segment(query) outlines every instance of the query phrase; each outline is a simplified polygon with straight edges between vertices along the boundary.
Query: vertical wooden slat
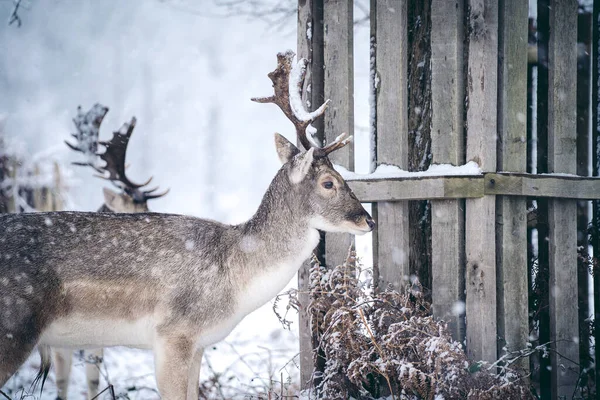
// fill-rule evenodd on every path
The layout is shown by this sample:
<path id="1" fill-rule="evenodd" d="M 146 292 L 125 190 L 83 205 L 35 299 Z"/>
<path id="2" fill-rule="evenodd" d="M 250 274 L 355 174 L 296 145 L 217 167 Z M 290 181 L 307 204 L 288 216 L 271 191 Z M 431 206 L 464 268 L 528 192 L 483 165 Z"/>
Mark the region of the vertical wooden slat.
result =
<path id="1" fill-rule="evenodd" d="M 591 88 L 592 94 L 592 167 L 594 176 L 600 176 L 600 120 L 599 115 L 600 99 L 598 87 L 600 81 L 599 77 L 600 71 L 600 35 L 600 1 L 594 1 L 592 15 L 592 84 Z M 600 324 L 600 274 L 595 273 L 593 290 L 594 292 L 594 338 L 596 343 L 594 352 L 595 364 L 595 387 L 600 389 L 600 362 L 596 361 L 600 359 Z M 593 253 L 597 259 L 600 255 L 600 200 L 596 200 L 592 202 L 592 225 L 594 233 L 591 238 Z"/>
<path id="2" fill-rule="evenodd" d="M 493 171 L 496 167 L 497 99 L 498 44 L 498 0 L 469 0 L 469 20 L 468 79 L 467 85 L 469 104 L 467 111 L 467 159 L 477 162 L 483 171 Z M 467 354 L 474 360 L 495 361 L 497 356 L 496 279 L 495 235 L 495 196 L 487 196 L 481 199 L 466 199 L 465 230 L 465 245 L 467 262 L 466 285 Z"/>
<path id="3" fill-rule="evenodd" d="M 464 64 L 463 60 L 464 22 L 463 1 L 432 0 L 431 11 L 431 72 L 432 120 L 431 125 L 432 162 L 459 165 L 464 161 L 463 133 L 464 127 Z M 433 312 L 436 318 L 447 321 L 454 339 L 462 342 L 464 335 L 464 323 L 461 316 L 463 307 L 457 306 L 464 297 L 464 200 L 459 200 L 431 201 L 432 212 L 432 291 Z"/>
<path id="4" fill-rule="evenodd" d="M 16 159 L 11 159 L 9 162 L 8 176 L 11 182 L 11 189 L 8 195 L 8 202 L 7 213 L 15 213 L 19 211 L 17 204 L 18 189 L 16 186 L 17 169 L 19 165 Z"/>
<path id="5" fill-rule="evenodd" d="M 301 307 L 298 314 L 299 322 L 299 353 L 300 375 L 300 385 L 303 390 L 310 388 L 310 382 L 313 369 L 310 318 L 307 312 L 307 307 L 310 300 L 308 291 L 309 287 L 310 261 L 306 260 L 298 272 L 298 299 Z M 297 59 L 306 58 L 309 62 L 305 79 L 305 85 L 311 84 L 311 75 L 312 63 L 311 52 L 312 38 L 312 0 L 299 1 L 298 8 L 297 43 Z M 303 95 L 311 95 L 304 90 Z M 309 28 L 310 34 L 306 33 Z M 305 97 L 302 101 L 306 101 Z"/>
<path id="6" fill-rule="evenodd" d="M 527 150 L 526 142 L 527 90 L 527 65 L 528 27 L 528 3 L 521 0 L 500 0 L 499 27 L 499 57 L 501 62 L 499 70 L 498 125 L 499 140 L 497 165 L 499 171 L 526 172 Z M 527 239 L 527 214 L 526 198 L 520 197 L 498 196 L 496 205 L 497 219 L 496 244 L 498 295 L 497 299 L 498 317 L 499 357 L 505 352 L 501 349 L 512 351 L 526 348 L 528 340 L 528 302 Z M 526 370 L 530 367 L 528 359 L 522 359 L 519 366 Z"/>
<path id="7" fill-rule="evenodd" d="M 578 52 L 577 59 L 577 150 L 577 175 L 584 176 L 589 176 L 591 172 L 589 168 L 590 162 L 589 146 L 590 142 L 590 112 L 589 114 L 591 89 L 590 68 L 591 64 L 590 49 L 592 30 L 591 13 L 578 13 L 577 34 L 578 45 L 583 45 L 586 51 Z M 583 257 L 578 259 L 578 301 L 579 321 L 584 321 L 590 317 L 591 306 L 589 285 L 591 279 L 587 261 Z M 590 219 L 589 207 L 590 201 L 577 201 L 577 246 L 587 253 L 589 244 L 588 231 Z M 589 323 L 579 323 L 579 342 L 580 368 L 587 371 L 592 365 L 592 360 L 590 356 L 590 334 Z M 588 383 L 588 375 L 583 375 L 581 384 L 585 387 Z"/>
<path id="8" fill-rule="evenodd" d="M 324 47 L 324 96 L 332 101 L 325 114 L 325 140 L 328 144 L 345 131 L 348 135 L 353 135 L 354 128 L 353 73 L 353 1 L 347 0 L 328 0 L 323 3 Z M 344 261 L 350 245 L 354 242 L 351 234 L 327 234 L 325 241 L 325 260 L 328 265 L 336 265 Z M 350 170 L 354 170 L 354 156 L 353 145 L 352 143 L 330 154 L 329 158 L 335 164 L 343 166 Z"/>
<path id="9" fill-rule="evenodd" d="M 566 396 L 571 397 L 574 393 L 580 369 L 575 363 L 579 360 L 578 334 L 577 283 L 576 201 L 559 199 L 550 199 L 549 204 L 549 231 L 550 247 L 549 256 L 550 278 L 550 328 L 552 348 L 556 351 L 551 355 L 552 371 L 552 397 Z M 550 12 L 550 30 L 548 55 L 549 59 L 548 126 L 548 162 L 549 172 L 576 174 L 576 93 L 577 51 L 576 47 L 577 31 L 577 15 L 578 5 L 576 0 L 556 0 L 551 3 Z"/>
<path id="10" fill-rule="evenodd" d="M 323 102 L 323 51 L 322 0 L 299 0 L 298 7 L 297 58 L 305 58 L 309 61 L 303 89 L 303 100 L 309 110 L 313 110 Z M 312 330 L 310 324 L 310 317 L 307 313 L 307 307 L 310 300 L 309 289 L 310 260 L 307 260 L 299 270 L 298 277 L 299 302 L 302 308 L 299 313 L 299 352 L 301 388 L 306 389 L 311 387 L 311 379 L 314 367 L 313 360 L 313 343 Z M 318 140 L 322 142 L 324 126 L 323 119 L 321 118 L 311 124 L 317 129 Z M 319 248 L 314 250 L 319 254 Z"/>
<path id="11" fill-rule="evenodd" d="M 407 74 L 407 2 L 403 0 L 381 0 L 371 2 L 371 15 L 372 23 L 375 28 L 375 69 L 376 93 L 375 97 L 376 117 L 376 163 L 395 165 L 408 170 Z M 377 286 L 383 289 L 389 285 L 398 291 L 409 279 L 409 217 L 407 200 L 398 202 L 380 202 L 373 205 L 377 221 L 377 228 L 373 235 L 376 259 L 374 257 L 374 270 Z"/>
<path id="12" fill-rule="evenodd" d="M 548 173 L 548 90 L 549 86 L 548 77 L 548 39 L 550 30 L 549 21 L 550 0 L 538 0 L 537 30 L 536 35 L 538 49 L 537 54 L 537 91 L 536 95 L 537 105 L 536 169 L 537 173 Z M 537 317 L 539 337 L 539 343 L 550 343 L 550 337 L 549 294 L 548 290 L 549 276 L 549 266 L 548 199 L 540 197 L 536 198 L 537 208 L 537 249 L 538 255 L 537 260 L 538 268 L 536 276 L 537 295 L 538 299 L 537 311 Z M 548 357 L 539 357 L 539 371 L 540 393 L 542 400 L 551 397 L 551 364 Z"/>
<path id="13" fill-rule="evenodd" d="M 41 186 L 37 184 L 40 178 L 40 170 L 39 165 L 35 164 L 33 172 L 33 180 L 35 183 L 32 188 L 33 194 L 33 202 L 32 207 L 38 211 L 50 211 L 45 207 L 44 200 L 42 194 L 43 191 Z"/>
<path id="14" fill-rule="evenodd" d="M 63 181 L 59 165 L 57 162 L 54 162 L 53 167 L 54 184 L 54 188 L 46 199 L 47 207 L 54 211 L 60 211 L 64 209 L 64 203 L 63 199 L 64 187 Z M 54 201 L 50 202 L 50 197 L 51 195 Z"/>

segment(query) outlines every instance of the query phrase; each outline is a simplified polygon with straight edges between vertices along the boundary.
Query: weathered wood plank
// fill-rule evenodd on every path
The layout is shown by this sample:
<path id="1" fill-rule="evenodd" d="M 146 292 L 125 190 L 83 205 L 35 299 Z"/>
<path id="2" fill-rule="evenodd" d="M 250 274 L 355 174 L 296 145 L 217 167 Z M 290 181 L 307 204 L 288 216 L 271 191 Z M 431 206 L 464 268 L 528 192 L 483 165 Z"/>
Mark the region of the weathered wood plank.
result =
<path id="1" fill-rule="evenodd" d="M 343 132 L 352 135 L 354 130 L 353 73 L 353 1 L 345 0 L 326 0 L 323 5 L 324 42 L 324 96 L 332 101 L 325 114 L 325 143 L 330 143 Z M 337 265 L 345 260 L 349 248 L 354 240 L 351 234 L 327 234 L 325 241 L 325 260 L 328 265 Z M 329 157 L 333 163 L 343 166 L 350 170 L 354 170 L 354 159 L 353 142 L 341 149 L 331 153 Z"/>
<path id="2" fill-rule="evenodd" d="M 591 79 L 589 66 L 591 62 L 591 52 L 578 52 L 577 71 L 577 176 L 590 176 L 590 154 L 589 150 L 590 138 L 590 107 Z M 592 303 L 590 287 L 591 277 L 587 262 L 578 257 L 578 317 L 580 322 L 590 318 L 592 307 Z M 590 244 L 588 236 L 590 217 L 589 209 L 590 203 L 585 201 L 577 201 L 577 248 L 587 249 Z M 592 368 L 594 364 L 590 355 L 590 330 L 588 324 L 580 324 L 579 331 L 579 341 L 580 367 L 583 371 Z M 589 48 L 592 41 L 592 13 L 579 13 L 578 15 L 578 42 Z"/>
<path id="3" fill-rule="evenodd" d="M 548 208 L 549 220 L 550 316 L 550 333 L 552 346 L 556 351 L 551 354 L 552 371 L 551 376 L 553 398 L 565 396 L 570 397 L 574 394 L 579 374 L 579 367 L 575 364 L 579 359 L 578 333 L 577 264 L 577 247 L 576 202 L 572 200 L 550 199 Z M 576 122 L 577 24 L 578 2 L 574 0 L 557 0 L 551 2 L 550 13 L 550 30 L 548 55 L 549 69 L 548 114 L 548 172 L 576 174 Z"/>
<path id="4" fill-rule="evenodd" d="M 600 171 L 600 150 L 599 146 L 600 138 L 599 134 L 600 130 L 599 119 L 599 91 L 600 57 L 596 57 L 600 52 L 600 1 L 593 2 L 592 21 L 592 67 L 591 80 L 592 104 L 591 108 L 592 114 L 592 172 L 594 176 L 598 176 Z M 596 345 L 593 353 L 595 360 L 600 360 L 600 342 L 600 274 L 595 274 L 593 278 L 594 308 L 594 337 Z M 592 226 L 595 232 L 600 232 L 600 201 L 592 201 Z M 600 235 L 593 235 L 591 242 L 593 250 L 593 254 L 600 254 Z M 600 362 L 595 361 L 595 380 L 596 388 L 600 388 Z"/>
<path id="5" fill-rule="evenodd" d="M 398 166 L 407 170 L 408 162 L 407 72 L 407 2 L 403 0 L 382 0 L 371 2 L 371 18 L 374 25 L 376 90 L 375 100 L 376 112 L 376 165 L 383 163 Z M 373 205 L 377 226 L 373 235 L 374 249 L 374 274 L 377 286 L 382 288 L 390 285 L 398 290 L 407 282 L 410 274 L 409 267 L 409 214 L 407 200 L 398 202 L 380 202 Z"/>
<path id="6" fill-rule="evenodd" d="M 10 213 L 14 213 L 19 212 L 19 208 L 15 194 L 18 194 L 18 190 L 15 190 L 17 173 L 19 166 L 18 162 L 14 159 L 10 160 L 9 159 L 8 176 L 9 180 L 11 180 L 11 189 L 8 194 L 7 199 L 8 197 L 7 212 Z"/>
<path id="7" fill-rule="evenodd" d="M 498 114 L 498 156 L 497 165 L 499 170 L 526 172 L 527 146 L 526 141 L 527 89 L 527 59 L 523 55 L 527 53 L 528 43 L 528 3 L 521 0 L 502 0 L 500 4 L 499 17 L 499 57 L 500 63 Z M 504 350 L 513 351 L 527 348 L 529 327 L 528 302 L 527 226 L 527 209 L 526 198 L 499 196 L 496 203 L 497 222 L 496 229 L 497 274 L 498 291 L 497 296 L 498 318 L 499 356 L 504 355 Z M 518 366 L 524 370 L 529 370 L 529 359 L 523 358 Z"/>
<path id="8" fill-rule="evenodd" d="M 469 102 L 467 113 L 467 160 L 474 160 L 485 171 L 493 171 L 496 167 L 497 99 L 498 43 L 498 0 L 469 0 L 469 24 L 468 80 L 467 91 Z M 467 199 L 465 212 L 466 286 L 467 354 L 474 360 L 496 361 L 497 356 L 496 254 L 495 249 L 495 196 L 490 195 L 479 199 Z"/>
<path id="9" fill-rule="evenodd" d="M 51 210 L 56 211 L 60 211 L 64 209 L 64 201 L 62 196 L 65 192 L 62 175 L 59 164 L 55 161 L 53 165 L 54 179 L 54 187 L 52 191 L 48 193 L 46 201 L 49 204 L 48 207 L 52 207 Z"/>
<path id="10" fill-rule="evenodd" d="M 551 197 L 569 199 L 596 199 L 600 198 L 600 179 L 596 178 L 571 176 L 559 176 L 527 174 L 495 173 L 488 173 L 484 175 L 485 177 L 485 194 L 540 197 Z"/>
<path id="11" fill-rule="evenodd" d="M 40 212 L 47 211 L 51 211 L 51 207 L 47 207 L 47 203 L 51 204 L 52 200 L 50 198 L 50 191 L 46 191 L 47 195 L 44 200 L 43 192 L 43 188 L 38 185 L 34 185 L 36 186 L 32 189 L 33 193 L 33 208 Z M 34 179 L 38 179 L 40 175 L 40 169 L 38 164 L 34 164 L 33 173 Z"/>
<path id="12" fill-rule="evenodd" d="M 394 201 L 407 200 L 431 200 L 471 198 L 479 198 L 485 195 L 498 195 L 528 197 L 548 197 L 585 200 L 600 199 L 600 178 L 595 177 L 564 176 L 510 173 L 486 173 L 482 175 L 448 176 L 431 176 L 373 179 L 347 179 L 348 185 L 362 202 Z"/>
<path id="13" fill-rule="evenodd" d="M 463 116 L 465 92 L 463 80 L 464 68 L 463 57 L 464 27 L 464 1 L 431 0 L 431 66 L 432 118 L 431 127 L 432 161 L 436 163 L 449 163 L 460 166 L 464 160 L 463 132 L 464 126 Z M 432 293 L 432 305 L 435 318 L 446 320 L 454 339 L 462 342 L 464 337 L 464 314 L 454 312 L 463 308 L 453 306 L 464 299 L 464 201 L 432 201 L 432 285 L 434 289 Z"/>
<path id="14" fill-rule="evenodd" d="M 483 197 L 484 193 L 484 175 L 478 176 L 444 176 L 409 178 L 381 179 L 382 180 L 347 180 L 348 185 L 362 202 L 393 201 L 405 200 L 446 199 L 453 199 L 479 197 Z"/>
<path id="15" fill-rule="evenodd" d="M 303 90 L 303 101 L 310 104 L 309 110 L 313 110 L 323 102 L 323 37 L 322 14 L 322 0 L 306 0 L 298 2 L 297 51 L 297 58 L 305 58 L 309 61 L 307 68 Z M 302 308 L 299 312 L 299 342 L 300 384 L 302 389 L 309 389 L 312 385 L 312 375 L 314 367 L 313 358 L 312 331 L 310 323 L 310 317 L 307 313 L 307 307 L 310 300 L 309 289 L 310 260 L 307 260 L 300 269 L 298 275 L 298 298 Z M 312 123 L 317 130 L 317 140 L 322 142 L 324 126 L 322 118 Z M 309 84 L 311 89 L 307 91 Z"/>

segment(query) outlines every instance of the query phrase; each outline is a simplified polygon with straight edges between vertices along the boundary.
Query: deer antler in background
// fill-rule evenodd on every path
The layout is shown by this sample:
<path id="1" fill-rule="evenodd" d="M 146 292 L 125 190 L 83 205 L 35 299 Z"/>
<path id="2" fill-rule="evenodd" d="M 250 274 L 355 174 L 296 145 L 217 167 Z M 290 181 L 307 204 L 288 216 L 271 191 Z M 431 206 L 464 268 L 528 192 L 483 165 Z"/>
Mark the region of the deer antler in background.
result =
<path id="1" fill-rule="evenodd" d="M 65 142 L 71 149 L 82 153 L 87 157 L 87 162 L 74 162 L 75 165 L 90 166 L 101 173 L 96 164 L 97 156 L 97 151 L 99 136 L 99 129 L 101 124 L 109 109 L 97 102 L 85 115 L 82 111 L 81 105 L 77 109 L 77 115 L 73 120 L 77 133 L 70 134 L 76 139 L 76 144 L 74 145 L 66 141 Z"/>
<path id="2" fill-rule="evenodd" d="M 168 193 L 169 189 L 161 193 L 154 193 L 158 187 L 147 190 L 139 190 L 151 182 L 152 176 L 143 185 L 132 182 L 126 175 L 125 171 L 126 167 L 125 162 L 127 147 L 136 124 L 136 118 L 132 117 L 130 123 L 125 123 L 118 131 L 114 132 L 110 141 L 99 141 L 99 129 L 104 117 L 108 111 L 108 107 L 96 104 L 84 115 L 78 106 L 78 115 L 73 121 L 77 129 L 77 133 L 72 135 L 78 140 L 76 145 L 64 141 L 71 149 L 86 154 L 88 162 L 74 162 L 74 165 L 89 166 L 99 173 L 98 177 L 108 180 L 132 197 L 135 202 L 144 202 L 150 199 L 161 197 Z M 104 146 L 106 150 L 102 153 L 98 153 L 98 145 Z M 106 163 L 103 167 L 98 165 L 98 157 Z M 104 175 L 108 171 L 108 178 Z"/>
<path id="3" fill-rule="evenodd" d="M 301 99 L 301 91 L 306 73 L 307 59 L 301 59 L 296 63 L 294 63 L 295 53 L 289 49 L 286 53 L 277 53 L 278 64 L 276 69 L 267 75 L 273 83 L 274 95 L 267 97 L 253 98 L 250 100 L 261 103 L 273 103 L 277 105 L 294 125 L 296 129 L 296 133 L 300 142 L 306 150 L 315 147 L 326 155 L 346 145 L 352 140 L 352 136 L 348 137 L 346 133 L 341 134 L 330 144 L 322 148 L 320 148 L 312 144 L 307 136 L 306 128 L 317 118 L 323 115 L 330 101 L 329 99 L 313 112 L 308 112 L 305 108 Z"/>

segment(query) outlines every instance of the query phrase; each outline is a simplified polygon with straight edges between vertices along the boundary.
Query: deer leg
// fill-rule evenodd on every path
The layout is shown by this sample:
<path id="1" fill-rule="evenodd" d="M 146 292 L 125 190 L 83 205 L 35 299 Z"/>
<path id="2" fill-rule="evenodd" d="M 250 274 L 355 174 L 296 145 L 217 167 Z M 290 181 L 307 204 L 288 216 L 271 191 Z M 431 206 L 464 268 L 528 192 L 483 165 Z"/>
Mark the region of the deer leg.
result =
<path id="1" fill-rule="evenodd" d="M 31 344 L 27 344 L 23 347 L 15 348 L 11 348 L 5 345 L 1 339 L 0 341 L 0 352 L 1 356 L 0 363 L 0 388 L 2 388 L 5 384 L 25 361 L 34 348 L 36 343 Z"/>
<path id="2" fill-rule="evenodd" d="M 25 324 L 21 325 L 12 321 L 6 321 L 0 320 L 0 389 L 6 383 L 25 361 L 35 348 L 39 336 L 33 332 L 27 330 L 28 326 Z"/>
<path id="3" fill-rule="evenodd" d="M 203 353 L 203 349 L 197 350 L 192 359 L 189 369 L 187 399 L 194 399 L 194 400 L 199 398 L 199 380 L 200 370 Z"/>
<path id="4" fill-rule="evenodd" d="M 53 356 L 55 369 L 57 392 L 57 399 L 66 400 L 68 391 L 69 379 L 72 362 L 72 350 L 68 349 L 53 349 Z"/>
<path id="5" fill-rule="evenodd" d="M 197 400 L 197 397 L 191 399 L 187 397 L 188 393 L 188 383 L 193 359 L 195 354 L 193 341 L 186 336 L 178 335 L 171 336 L 159 336 L 155 342 L 154 349 L 156 368 L 156 377 L 158 387 L 162 400 Z"/>
<path id="6" fill-rule="evenodd" d="M 103 361 L 103 348 L 88 351 L 86 355 L 86 377 L 88 390 L 87 395 L 88 400 L 90 400 L 97 396 L 99 387 L 100 371 L 101 365 Z"/>

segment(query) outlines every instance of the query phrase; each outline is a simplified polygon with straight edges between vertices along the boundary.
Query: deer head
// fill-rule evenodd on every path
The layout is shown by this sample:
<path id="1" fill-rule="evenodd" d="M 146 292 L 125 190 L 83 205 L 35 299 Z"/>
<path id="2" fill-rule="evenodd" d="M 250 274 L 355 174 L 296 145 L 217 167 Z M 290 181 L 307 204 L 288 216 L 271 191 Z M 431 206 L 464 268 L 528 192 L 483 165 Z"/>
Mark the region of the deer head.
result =
<path id="1" fill-rule="evenodd" d="M 306 71 L 307 60 L 303 59 L 294 64 L 295 54 L 291 51 L 277 54 L 278 67 L 267 76 L 273 81 L 274 95 L 251 100 L 261 103 L 275 103 L 295 126 L 297 136 L 305 151 L 303 152 L 280 134 L 275 133 L 275 144 L 280 161 L 284 164 L 282 168 L 294 190 L 298 192 L 306 211 L 310 215 L 311 227 L 328 232 L 343 232 L 357 234 L 363 234 L 372 230 L 376 225 L 342 177 L 334 168 L 327 155 L 348 144 L 352 138 L 343 133 L 330 144 L 321 148 L 308 138 L 306 130 L 311 123 L 325 112 L 329 101 L 327 101 L 313 112 L 307 112 L 302 103 L 300 93 Z"/>
<path id="2" fill-rule="evenodd" d="M 107 107 L 97 104 L 84 114 L 79 106 L 77 118 L 72 119 L 78 132 L 71 135 L 78 141 L 75 145 L 65 141 L 68 146 L 75 151 L 82 152 L 87 158 L 85 162 L 74 162 L 75 165 L 91 167 L 101 175 L 95 175 L 110 181 L 122 191 L 118 193 L 108 189 L 104 189 L 104 195 L 106 210 L 103 206 L 99 211 L 106 211 L 127 213 L 148 211 L 147 201 L 167 194 L 169 190 L 159 193 L 154 193 L 159 187 L 146 190 L 141 189 L 150 183 L 152 176 L 145 183 L 139 184 L 135 183 L 127 177 L 125 171 L 126 167 L 125 160 L 128 143 L 136 124 L 136 118 L 132 117 L 130 123 L 125 123 L 118 131 L 114 132 L 111 141 L 98 141 L 99 129 L 104 117 L 108 111 Z M 99 144 L 106 148 L 103 153 L 97 153 Z M 104 166 L 99 165 L 99 160 L 105 161 Z"/>

